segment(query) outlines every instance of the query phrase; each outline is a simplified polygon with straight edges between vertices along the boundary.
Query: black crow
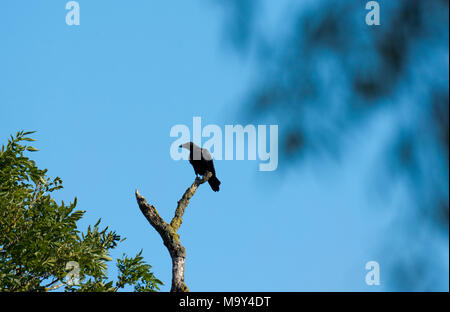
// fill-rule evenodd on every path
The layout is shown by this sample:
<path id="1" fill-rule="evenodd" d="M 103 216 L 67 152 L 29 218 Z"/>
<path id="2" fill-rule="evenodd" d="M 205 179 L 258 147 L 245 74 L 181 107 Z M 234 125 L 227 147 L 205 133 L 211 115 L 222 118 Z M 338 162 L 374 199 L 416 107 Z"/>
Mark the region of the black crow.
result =
<path id="1" fill-rule="evenodd" d="M 189 160 L 190 163 L 193 167 L 196 175 L 204 175 L 208 171 L 212 173 L 212 175 L 208 181 L 209 185 L 211 186 L 212 190 L 216 192 L 219 191 L 219 185 L 222 183 L 217 179 L 213 162 L 211 155 L 208 150 L 201 148 L 192 142 L 188 142 L 179 146 L 179 147 L 188 149 L 190 151 Z"/>

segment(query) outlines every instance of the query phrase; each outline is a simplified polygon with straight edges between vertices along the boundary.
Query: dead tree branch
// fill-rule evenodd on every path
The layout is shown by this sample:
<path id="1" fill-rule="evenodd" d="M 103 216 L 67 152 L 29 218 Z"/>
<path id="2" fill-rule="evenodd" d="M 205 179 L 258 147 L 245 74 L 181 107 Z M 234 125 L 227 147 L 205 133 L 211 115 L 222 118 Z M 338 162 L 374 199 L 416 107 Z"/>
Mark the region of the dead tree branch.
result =
<path id="1" fill-rule="evenodd" d="M 147 203 L 146 199 L 136 190 L 136 196 L 137 202 L 141 211 L 151 225 L 160 235 L 164 244 L 168 250 L 172 260 L 172 281 L 171 292 L 187 292 L 189 290 L 184 281 L 185 264 L 186 254 L 185 248 L 180 243 L 178 231 L 182 223 L 182 218 L 190 200 L 200 185 L 208 181 L 212 174 L 209 172 L 202 178 L 197 177 L 190 187 L 185 192 L 182 197 L 178 202 L 174 217 L 169 224 L 161 218 L 155 207 Z"/>

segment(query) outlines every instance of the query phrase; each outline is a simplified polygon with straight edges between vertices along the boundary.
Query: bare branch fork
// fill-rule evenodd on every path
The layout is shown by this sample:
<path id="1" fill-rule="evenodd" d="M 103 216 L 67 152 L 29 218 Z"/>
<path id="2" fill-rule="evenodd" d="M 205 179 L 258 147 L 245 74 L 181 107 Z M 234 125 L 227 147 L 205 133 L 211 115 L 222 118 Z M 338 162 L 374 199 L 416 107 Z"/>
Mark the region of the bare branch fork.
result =
<path id="1" fill-rule="evenodd" d="M 169 224 L 161 218 L 154 206 L 147 203 L 146 199 L 136 190 L 136 196 L 137 202 L 142 213 L 153 227 L 160 235 L 164 244 L 168 250 L 172 260 L 172 281 L 171 292 L 188 292 L 189 290 L 185 283 L 184 278 L 186 253 L 185 248 L 181 245 L 178 232 L 177 232 L 182 223 L 182 218 L 190 200 L 200 185 L 208 181 L 211 177 L 213 173 L 207 172 L 203 178 L 196 177 L 195 181 L 192 184 L 185 192 L 182 197 L 178 202 L 174 217 Z"/>

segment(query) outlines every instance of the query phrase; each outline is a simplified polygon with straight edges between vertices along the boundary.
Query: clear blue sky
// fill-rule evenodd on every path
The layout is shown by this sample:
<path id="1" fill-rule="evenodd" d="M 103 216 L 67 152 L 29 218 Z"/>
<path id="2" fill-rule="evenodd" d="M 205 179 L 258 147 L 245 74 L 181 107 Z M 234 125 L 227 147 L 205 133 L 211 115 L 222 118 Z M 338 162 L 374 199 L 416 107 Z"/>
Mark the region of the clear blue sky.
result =
<path id="1" fill-rule="evenodd" d="M 10 134 L 23 130 L 37 130 L 35 146 L 41 151 L 32 155 L 40 167 L 49 169 L 49 175 L 62 177 L 65 189 L 57 194 L 57 199 L 68 201 L 78 197 L 78 208 L 87 211 L 81 229 L 101 218 L 103 223 L 127 238 L 112 256 L 133 255 L 142 249 L 156 276 L 166 283 L 162 290 L 170 290 L 172 261 L 160 237 L 140 213 L 134 195 L 136 187 L 167 221 L 172 217 L 178 200 L 195 177 L 188 162 L 171 160 L 168 150 L 174 139 L 169 136 L 170 128 L 177 124 L 192 125 L 192 116 L 201 116 L 204 123 L 221 125 L 241 123 L 238 106 L 254 74 L 252 60 L 239 58 L 223 43 L 222 13 L 206 1 L 81 1 L 81 25 L 69 27 L 65 23 L 65 1 L 35 1 L 9 0 L 0 2 L 0 138 L 3 145 Z M 188 206 L 180 232 L 182 244 L 187 248 L 186 283 L 192 291 L 377 291 L 390 289 L 391 275 L 384 267 L 388 256 L 384 251 L 384 235 L 397 235 L 391 226 L 397 211 L 388 208 L 401 200 L 401 193 L 386 202 L 374 200 L 367 195 L 368 170 L 373 170 L 378 146 L 388 126 L 381 113 L 379 118 L 368 124 L 365 133 L 352 139 L 361 149 L 348 151 L 340 164 L 305 162 L 296 171 L 282 172 L 283 161 L 276 172 L 259 172 L 255 161 L 216 161 L 216 172 L 222 183 L 220 192 L 214 193 L 206 186 L 201 186 Z M 365 263 L 371 260 L 379 261 L 381 268 L 381 286 L 365 285 Z M 448 290 L 448 236 L 436 241 L 444 252 L 439 264 L 446 276 L 435 289 Z"/>

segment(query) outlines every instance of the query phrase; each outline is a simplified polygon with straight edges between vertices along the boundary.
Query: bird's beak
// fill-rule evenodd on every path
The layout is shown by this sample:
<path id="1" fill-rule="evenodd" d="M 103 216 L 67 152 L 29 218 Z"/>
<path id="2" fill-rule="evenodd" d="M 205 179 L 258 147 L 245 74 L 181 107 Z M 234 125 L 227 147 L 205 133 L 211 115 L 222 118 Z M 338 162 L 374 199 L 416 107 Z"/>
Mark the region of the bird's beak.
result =
<path id="1" fill-rule="evenodd" d="M 179 145 L 179 148 L 182 148 L 182 145 Z"/>

